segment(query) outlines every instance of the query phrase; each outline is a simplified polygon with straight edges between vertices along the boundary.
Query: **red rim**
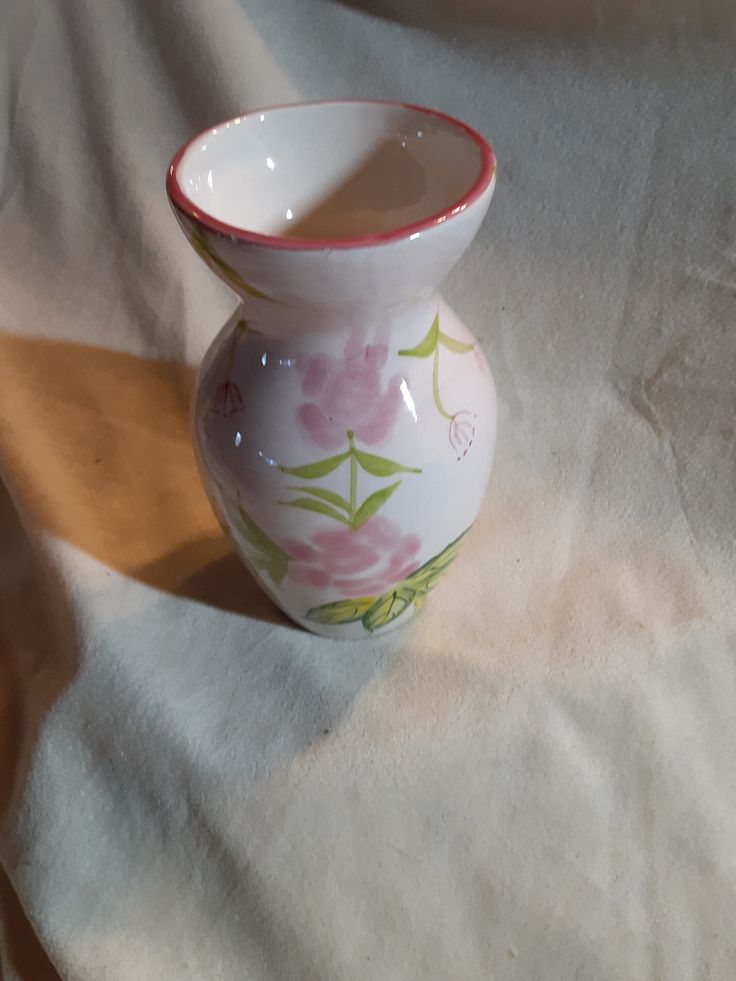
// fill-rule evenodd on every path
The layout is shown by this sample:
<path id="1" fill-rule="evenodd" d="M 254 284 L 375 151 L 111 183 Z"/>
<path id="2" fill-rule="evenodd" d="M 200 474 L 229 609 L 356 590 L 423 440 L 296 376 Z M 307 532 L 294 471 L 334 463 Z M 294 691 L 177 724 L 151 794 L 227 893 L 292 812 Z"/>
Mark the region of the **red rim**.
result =
<path id="1" fill-rule="evenodd" d="M 294 251 L 355 248 L 388 243 L 405 239 L 418 232 L 425 231 L 457 215 L 477 200 L 494 180 L 496 168 L 496 160 L 491 147 L 479 133 L 456 118 L 433 109 L 412 104 L 378 100 L 359 100 L 344 99 L 289 104 L 251 110 L 241 116 L 222 121 L 196 135 L 180 148 L 172 159 L 167 170 L 166 187 L 171 202 L 183 215 L 217 234 L 227 236 L 247 244 Z M 444 210 L 413 223 L 386 231 L 355 237 L 332 239 L 305 239 L 266 235 L 225 223 L 200 210 L 182 190 L 177 177 L 177 169 L 186 151 L 212 131 L 247 116 L 283 109 L 347 103 L 362 105 L 381 105 L 407 109 L 440 119 L 449 123 L 472 139 L 480 151 L 480 169 L 475 181 L 464 195 Z"/>

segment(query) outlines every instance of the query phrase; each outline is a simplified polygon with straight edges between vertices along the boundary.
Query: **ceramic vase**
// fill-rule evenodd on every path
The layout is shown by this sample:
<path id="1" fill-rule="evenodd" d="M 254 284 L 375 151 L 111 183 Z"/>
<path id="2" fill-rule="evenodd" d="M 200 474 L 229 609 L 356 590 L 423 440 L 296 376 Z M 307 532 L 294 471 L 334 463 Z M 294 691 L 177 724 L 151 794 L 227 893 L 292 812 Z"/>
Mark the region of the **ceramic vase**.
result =
<path id="1" fill-rule="evenodd" d="M 485 356 L 467 328 L 439 296 L 437 287 L 471 242 L 488 208 L 495 184 L 495 158 L 484 139 L 460 121 L 417 106 L 362 101 L 321 103 L 257 110 L 210 128 L 182 147 L 168 168 L 167 189 L 177 221 L 198 254 L 239 296 L 238 308 L 210 347 L 199 369 L 192 409 L 193 441 L 204 485 L 219 520 L 239 555 L 276 604 L 303 628 L 334 638 L 368 637 L 409 621 L 455 558 L 479 510 L 492 463 L 496 429 L 496 401 L 492 377 Z"/>

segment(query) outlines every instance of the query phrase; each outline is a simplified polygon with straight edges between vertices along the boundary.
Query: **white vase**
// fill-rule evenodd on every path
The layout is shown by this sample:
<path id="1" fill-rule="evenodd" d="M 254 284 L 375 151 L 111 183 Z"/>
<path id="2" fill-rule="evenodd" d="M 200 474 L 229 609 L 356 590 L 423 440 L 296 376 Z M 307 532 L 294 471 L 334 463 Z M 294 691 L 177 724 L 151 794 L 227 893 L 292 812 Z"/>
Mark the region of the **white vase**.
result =
<path id="1" fill-rule="evenodd" d="M 391 103 L 331 102 L 257 110 L 214 127 L 187 143 L 173 158 L 166 184 L 177 220 L 198 253 L 240 296 L 240 306 L 210 347 L 199 370 L 192 415 L 195 448 L 205 488 L 237 552 L 275 602 L 297 623 L 334 639 L 362 637 L 407 622 L 453 560 L 479 509 L 492 463 L 496 428 L 496 395 L 486 359 L 466 327 L 440 298 L 436 287 L 470 244 L 488 208 L 495 181 L 495 158 L 484 140 L 461 122 L 428 109 Z"/>

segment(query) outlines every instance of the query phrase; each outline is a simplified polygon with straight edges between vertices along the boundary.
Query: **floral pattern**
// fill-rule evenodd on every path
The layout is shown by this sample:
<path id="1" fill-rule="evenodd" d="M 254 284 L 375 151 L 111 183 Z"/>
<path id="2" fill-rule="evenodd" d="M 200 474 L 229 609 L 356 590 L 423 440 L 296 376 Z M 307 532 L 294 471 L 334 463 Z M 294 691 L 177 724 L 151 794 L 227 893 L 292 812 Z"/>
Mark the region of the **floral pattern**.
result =
<path id="1" fill-rule="evenodd" d="M 215 504 L 215 511 L 221 524 L 245 559 L 256 574 L 267 577 L 275 587 L 280 587 L 289 567 L 289 554 L 262 531 L 244 508 L 238 495 L 235 508 L 227 511 L 227 523 L 222 521 L 219 516 L 219 510 Z"/>
<path id="2" fill-rule="evenodd" d="M 438 582 L 456 556 L 467 533 L 468 529 L 441 552 L 397 582 L 380 595 L 368 595 L 336 601 L 310 609 L 306 618 L 320 624 L 339 625 L 361 621 L 364 628 L 370 633 L 390 623 L 406 611 L 413 604 L 417 609 L 421 606 L 427 593 L 436 586 Z"/>
<path id="3" fill-rule="evenodd" d="M 212 409 L 216 414 L 225 417 L 235 414 L 243 409 L 243 401 L 239 386 L 231 380 L 236 353 L 239 342 L 249 334 L 261 334 L 244 319 L 240 318 L 236 323 L 231 336 L 228 357 L 226 379 L 218 385 L 215 391 Z"/>
<path id="4" fill-rule="evenodd" d="M 242 410 L 243 406 L 243 401 L 238 385 L 228 380 L 220 384 L 216 389 L 214 398 L 213 409 L 216 414 L 223 417 L 227 417 Z"/>
<path id="5" fill-rule="evenodd" d="M 209 241 L 207 235 L 201 227 L 195 226 L 191 234 L 190 243 L 200 257 L 230 285 L 232 289 L 241 294 L 245 294 L 250 297 L 272 303 L 278 302 L 244 280 L 218 253 Z"/>
<path id="6" fill-rule="evenodd" d="M 317 528 L 306 541 L 294 538 L 276 541 L 257 526 L 238 498 L 225 523 L 237 547 L 252 570 L 279 590 L 285 579 L 316 590 L 331 590 L 339 599 L 309 609 L 305 616 L 314 623 L 336 625 L 359 622 L 370 633 L 391 623 L 411 606 L 419 607 L 456 555 L 466 531 L 422 566 L 417 559 L 423 544 L 419 536 L 378 513 L 399 488 L 405 474 L 419 474 L 422 470 L 367 451 L 364 447 L 379 444 L 390 436 L 402 403 L 402 375 L 393 375 L 386 383 L 381 376 L 389 356 L 386 344 L 364 344 L 354 337 L 347 342 L 341 358 L 319 355 L 300 360 L 301 390 L 306 400 L 297 407 L 296 421 L 313 443 L 333 453 L 297 466 L 278 466 L 281 473 L 292 478 L 279 505 L 300 509 L 329 518 L 333 524 Z M 442 333 L 436 316 L 428 333 L 416 347 L 398 351 L 402 357 L 433 358 L 433 397 L 438 414 L 449 423 L 449 442 L 459 461 L 470 451 L 476 434 L 476 413 L 467 407 L 450 414 L 440 398 L 439 380 L 440 347 L 461 355 L 477 349 Z M 221 416 L 231 416 L 244 408 L 240 389 L 232 377 L 238 344 L 253 328 L 241 318 L 232 331 L 225 378 L 214 391 L 212 410 Z M 344 467 L 345 482 L 343 495 L 322 480 Z M 361 473 L 370 477 L 368 493 L 360 494 Z"/>
<path id="7" fill-rule="evenodd" d="M 286 541 L 281 544 L 290 557 L 289 574 L 296 582 L 320 588 L 332 587 L 340 594 L 346 596 L 383 592 L 393 584 L 411 574 L 419 566 L 416 557 L 422 543 L 417 535 L 403 532 L 396 523 L 384 517 L 374 516 L 354 532 L 348 528 L 322 530 L 313 535 L 308 544 L 296 541 Z"/>
<path id="8" fill-rule="evenodd" d="M 475 425 L 476 415 L 472 410 L 464 408 L 454 413 L 448 412 L 441 399 L 439 387 L 439 370 L 440 348 L 443 347 L 453 353 L 463 355 L 471 352 L 475 354 L 476 360 L 480 365 L 480 352 L 476 344 L 461 342 L 440 331 L 438 312 L 424 338 L 414 348 L 398 350 L 399 356 L 422 358 L 433 357 L 433 399 L 438 413 L 449 422 L 449 441 L 459 460 L 464 458 L 472 445 L 476 429 Z"/>
<path id="9" fill-rule="evenodd" d="M 473 443 L 476 431 L 476 413 L 469 410 L 461 410 L 452 417 L 449 436 L 451 446 L 456 453 L 458 461 L 467 454 Z"/>
<path id="10" fill-rule="evenodd" d="M 363 526 L 388 500 L 401 484 L 400 479 L 373 492 L 358 505 L 358 475 L 359 469 L 375 477 L 384 478 L 400 473 L 421 473 L 420 469 L 405 466 L 395 461 L 359 450 L 356 446 L 353 430 L 347 430 L 348 447 L 342 453 L 301 466 L 278 468 L 283 472 L 292 476 L 310 481 L 326 476 L 349 461 L 349 486 L 347 499 L 336 492 L 320 486 L 311 484 L 289 487 L 290 491 L 305 495 L 277 503 L 322 514 L 348 526 L 354 532 Z"/>
<path id="11" fill-rule="evenodd" d="M 343 444 L 346 430 L 350 429 L 361 442 L 371 446 L 381 443 L 390 435 L 402 402 L 400 374 L 394 375 L 384 387 L 380 374 L 388 359 L 388 348 L 384 343 L 363 345 L 358 338 L 351 338 L 346 344 L 342 358 L 336 359 L 323 355 L 307 358 L 302 365 L 302 391 L 308 400 L 299 406 L 297 416 L 299 424 L 307 435 L 319 446 L 325 449 L 336 449 Z"/>

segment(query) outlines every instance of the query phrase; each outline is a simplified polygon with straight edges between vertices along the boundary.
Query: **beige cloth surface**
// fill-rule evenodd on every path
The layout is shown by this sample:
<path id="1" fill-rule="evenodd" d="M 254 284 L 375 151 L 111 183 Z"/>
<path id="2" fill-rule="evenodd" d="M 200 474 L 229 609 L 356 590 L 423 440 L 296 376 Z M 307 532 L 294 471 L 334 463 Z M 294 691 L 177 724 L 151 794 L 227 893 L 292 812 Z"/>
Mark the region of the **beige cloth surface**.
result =
<path id="1" fill-rule="evenodd" d="M 0 215 L 0 728 L 2 974 L 9 979 L 394 979 L 622 981 L 736 978 L 736 441 L 736 132 L 733 34 L 727 4 L 652 5 L 553 5 L 535 30 L 532 6 L 467 3 L 434 20 L 420 4 L 370 6 L 272 0 L 161 3 L 144 0 L 18 1 L 4 5 Z M 423 102 L 462 117 L 490 137 L 500 162 L 498 191 L 478 240 L 447 283 L 446 296 L 479 337 L 496 375 L 500 404 L 499 449 L 484 508 L 462 556 L 413 626 L 384 638 L 352 645 L 327 642 L 294 629 L 273 609 L 228 550 L 197 481 L 187 434 L 187 404 L 194 367 L 234 303 L 185 243 L 168 210 L 162 182 L 168 157 L 195 130 L 248 107 L 339 95 Z"/>

